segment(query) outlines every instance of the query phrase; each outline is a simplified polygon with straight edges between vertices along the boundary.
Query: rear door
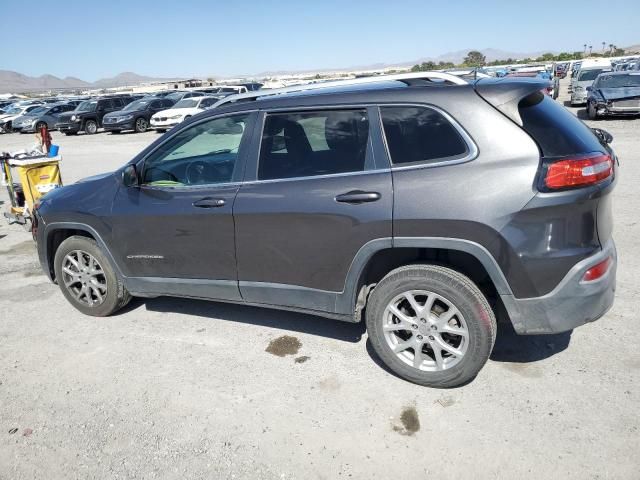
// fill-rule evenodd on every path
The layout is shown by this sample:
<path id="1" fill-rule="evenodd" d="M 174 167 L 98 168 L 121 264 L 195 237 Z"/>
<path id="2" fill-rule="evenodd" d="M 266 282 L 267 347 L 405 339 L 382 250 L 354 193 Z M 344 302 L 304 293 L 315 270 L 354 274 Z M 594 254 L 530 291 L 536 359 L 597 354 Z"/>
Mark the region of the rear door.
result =
<path id="1" fill-rule="evenodd" d="M 346 109 L 273 112 L 264 114 L 263 128 L 256 131 L 256 144 L 260 144 L 260 153 L 251 157 L 258 162 L 248 163 L 246 181 L 239 192 L 234 209 L 239 286 L 243 297 L 248 302 L 297 307 L 334 312 L 338 295 L 344 290 L 346 277 L 352 262 L 360 250 L 371 240 L 387 239 L 390 245 L 392 233 L 392 184 L 388 165 L 383 165 L 383 155 L 378 154 L 372 140 L 379 130 L 375 109 L 359 107 Z"/>

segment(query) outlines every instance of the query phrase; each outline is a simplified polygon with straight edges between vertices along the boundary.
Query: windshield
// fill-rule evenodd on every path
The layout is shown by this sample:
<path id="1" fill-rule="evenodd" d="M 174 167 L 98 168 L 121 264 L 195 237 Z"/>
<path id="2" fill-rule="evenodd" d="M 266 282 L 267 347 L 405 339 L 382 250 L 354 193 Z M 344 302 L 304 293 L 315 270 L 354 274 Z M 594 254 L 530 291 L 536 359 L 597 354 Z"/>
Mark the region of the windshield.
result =
<path id="1" fill-rule="evenodd" d="M 633 87 L 640 87 L 640 74 L 629 74 L 627 75 L 602 75 L 597 79 L 596 84 L 596 88 L 610 88 Z"/>
<path id="2" fill-rule="evenodd" d="M 29 112 L 29 115 L 40 115 L 44 113 L 49 110 L 50 107 L 38 107 Z"/>
<path id="3" fill-rule="evenodd" d="M 192 108 L 197 107 L 198 103 L 198 100 L 191 98 L 187 98 L 189 99 L 185 99 L 181 100 L 175 104 L 172 108 Z"/>
<path id="4" fill-rule="evenodd" d="M 80 103 L 76 109 L 76 111 L 81 112 L 94 112 L 96 109 L 97 105 L 97 101 L 86 101 L 81 103 Z"/>
<path id="5" fill-rule="evenodd" d="M 220 94 L 221 93 L 235 93 L 239 90 L 238 89 L 230 87 L 223 87 L 219 89 Z"/>
<path id="6" fill-rule="evenodd" d="M 604 69 L 591 69 L 593 70 L 588 70 L 581 72 L 579 76 L 578 81 L 591 81 L 595 79 L 598 75 L 604 71 Z"/>
<path id="7" fill-rule="evenodd" d="M 170 94 L 163 98 L 171 100 L 176 101 L 180 100 L 184 95 L 184 93 L 182 92 L 175 92 Z"/>
<path id="8" fill-rule="evenodd" d="M 4 112 L 7 114 L 17 114 L 22 112 L 22 109 L 17 107 L 13 107 L 8 109 Z"/>
<path id="9" fill-rule="evenodd" d="M 128 104 L 123 110 L 124 111 L 131 111 L 144 110 L 150 102 L 152 100 L 147 100 L 141 99 Z"/>

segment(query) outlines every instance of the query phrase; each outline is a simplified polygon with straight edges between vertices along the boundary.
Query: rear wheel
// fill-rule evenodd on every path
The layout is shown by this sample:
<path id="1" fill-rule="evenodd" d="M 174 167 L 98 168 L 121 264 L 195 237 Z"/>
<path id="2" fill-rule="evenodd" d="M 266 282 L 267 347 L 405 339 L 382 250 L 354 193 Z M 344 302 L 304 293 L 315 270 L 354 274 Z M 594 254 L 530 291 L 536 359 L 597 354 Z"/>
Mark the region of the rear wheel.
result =
<path id="1" fill-rule="evenodd" d="M 135 130 L 137 133 L 141 133 L 145 132 L 148 128 L 148 123 L 146 119 L 142 117 L 141 117 L 136 120 L 135 125 Z"/>
<path id="2" fill-rule="evenodd" d="M 131 297 L 124 287 L 107 257 L 102 253 L 95 240 L 80 236 L 72 236 L 62 242 L 55 254 L 54 267 L 57 282 L 63 294 L 72 305 L 84 314 L 101 317 L 110 315 L 128 303 Z"/>
<path id="3" fill-rule="evenodd" d="M 98 129 L 98 126 L 96 121 L 92 120 L 87 120 L 85 124 L 85 128 L 84 129 L 86 133 L 91 135 L 96 133 Z"/>
<path id="4" fill-rule="evenodd" d="M 413 265 L 393 270 L 374 289 L 367 306 L 366 320 L 369 337 L 374 350 L 385 364 L 400 377 L 421 385 L 442 388 L 458 386 L 474 378 L 487 361 L 495 342 L 496 320 L 492 310 L 483 294 L 469 278 L 451 269 L 433 265 Z"/>

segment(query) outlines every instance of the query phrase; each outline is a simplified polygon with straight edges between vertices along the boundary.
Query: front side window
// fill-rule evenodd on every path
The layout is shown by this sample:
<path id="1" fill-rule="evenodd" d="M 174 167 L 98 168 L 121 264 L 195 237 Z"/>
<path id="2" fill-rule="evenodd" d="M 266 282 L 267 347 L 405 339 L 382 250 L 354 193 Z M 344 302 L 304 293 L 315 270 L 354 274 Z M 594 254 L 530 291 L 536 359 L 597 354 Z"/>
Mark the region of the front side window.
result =
<path id="1" fill-rule="evenodd" d="M 363 171 L 365 167 L 366 154 L 369 131 L 369 122 L 366 108 L 352 110 L 332 110 L 309 112 L 274 114 L 267 115 L 262 137 L 258 173 L 258 179 L 262 180 L 312 176 Z"/>
<path id="2" fill-rule="evenodd" d="M 143 171 L 143 183 L 152 186 L 173 186 L 210 185 L 231 182 L 240 146 L 250 114 L 237 115 L 213 119 L 193 126 L 182 131 L 163 144 L 146 159 Z"/>
<path id="3" fill-rule="evenodd" d="M 425 107 L 404 106 L 380 107 L 381 115 L 385 136 L 393 165 L 422 164 L 435 163 L 448 160 L 455 160 L 465 157 L 469 152 L 468 146 L 460 134 L 447 118 L 439 112 L 431 108 Z"/>

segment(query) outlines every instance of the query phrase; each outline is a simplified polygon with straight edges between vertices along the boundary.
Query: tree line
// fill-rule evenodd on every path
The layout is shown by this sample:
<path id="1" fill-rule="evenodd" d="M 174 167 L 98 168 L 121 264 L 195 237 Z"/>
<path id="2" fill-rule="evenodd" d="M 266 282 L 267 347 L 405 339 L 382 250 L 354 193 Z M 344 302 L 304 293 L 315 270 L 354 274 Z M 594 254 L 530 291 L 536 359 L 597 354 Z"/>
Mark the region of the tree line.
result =
<path id="1" fill-rule="evenodd" d="M 464 68 L 484 66 L 495 66 L 515 64 L 525 64 L 537 62 L 560 62 L 583 59 L 586 55 L 586 51 L 566 52 L 562 52 L 558 54 L 546 53 L 536 58 L 515 59 L 511 58 L 486 62 L 486 56 L 479 51 L 471 50 L 459 65 L 452 62 L 447 62 L 441 61 L 437 63 L 432 61 L 423 62 L 412 67 L 411 71 L 415 72 L 457 68 Z M 612 45 L 610 49 L 603 53 L 590 53 L 590 57 L 604 57 L 621 56 L 625 54 L 624 49 L 618 48 Z"/>

